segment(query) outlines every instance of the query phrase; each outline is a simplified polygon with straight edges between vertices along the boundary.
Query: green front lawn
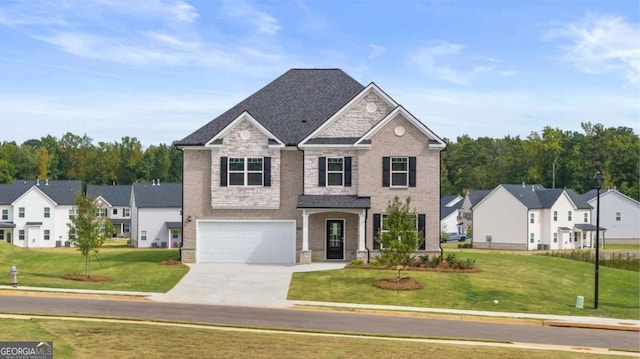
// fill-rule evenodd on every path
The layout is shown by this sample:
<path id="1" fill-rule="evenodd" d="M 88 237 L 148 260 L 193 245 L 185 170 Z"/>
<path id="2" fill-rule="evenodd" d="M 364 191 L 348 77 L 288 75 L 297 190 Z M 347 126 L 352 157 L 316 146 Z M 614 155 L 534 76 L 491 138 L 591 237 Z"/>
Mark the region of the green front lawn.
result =
<path id="1" fill-rule="evenodd" d="M 352 269 L 299 273 L 294 274 L 288 297 L 292 300 L 301 300 L 374 304 L 474 310 L 607 317 L 640 319 L 640 273 L 600 266 L 599 310 L 593 310 L 594 286 L 594 264 L 552 257 L 524 255 L 505 253 L 481 253 L 473 251 L 455 253 L 459 259 L 474 258 L 481 272 L 472 273 L 404 272 L 424 285 L 420 290 L 402 292 L 379 289 L 371 285 L 375 280 L 395 277 L 395 271 Z M 576 299 L 580 295 L 584 297 L 584 309 L 575 309 Z M 494 305 L 496 299 L 500 302 Z"/>
<path id="2" fill-rule="evenodd" d="M 179 253 L 177 249 L 141 249 L 118 246 L 104 246 L 96 256 L 90 255 L 90 275 L 98 275 L 110 277 L 114 281 L 106 282 L 83 282 L 67 280 L 62 277 L 67 274 L 84 274 L 85 257 L 74 248 L 25 249 L 4 243 L 0 243 L 0 272 L 5 272 L 4 280 L 0 279 L 0 283 L 9 285 L 9 268 L 14 262 L 19 270 L 19 286 L 85 289 L 163 292 L 169 291 L 188 271 L 188 267 L 184 265 L 162 265 L 161 262 L 170 259 L 178 259 Z"/>

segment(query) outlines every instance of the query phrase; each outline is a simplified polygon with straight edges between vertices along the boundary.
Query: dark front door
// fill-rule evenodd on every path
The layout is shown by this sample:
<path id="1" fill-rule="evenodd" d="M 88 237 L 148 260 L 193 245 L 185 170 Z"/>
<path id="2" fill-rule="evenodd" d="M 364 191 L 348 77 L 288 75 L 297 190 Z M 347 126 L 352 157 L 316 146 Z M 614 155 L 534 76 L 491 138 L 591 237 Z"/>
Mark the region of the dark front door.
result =
<path id="1" fill-rule="evenodd" d="M 327 259 L 344 259 L 344 220 L 327 220 L 326 224 L 327 246 Z"/>

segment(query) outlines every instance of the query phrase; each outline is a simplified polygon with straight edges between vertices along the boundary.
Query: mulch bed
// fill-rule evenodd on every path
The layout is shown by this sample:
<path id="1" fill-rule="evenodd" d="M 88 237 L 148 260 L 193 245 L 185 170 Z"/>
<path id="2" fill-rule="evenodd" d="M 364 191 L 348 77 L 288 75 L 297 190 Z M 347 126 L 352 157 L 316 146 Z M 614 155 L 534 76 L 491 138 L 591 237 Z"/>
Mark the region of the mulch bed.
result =
<path id="1" fill-rule="evenodd" d="M 161 262 L 161 265 L 177 265 L 182 264 L 180 260 L 169 259 Z"/>
<path id="2" fill-rule="evenodd" d="M 442 267 L 431 268 L 421 267 L 403 267 L 402 270 L 405 271 L 420 271 L 443 272 L 468 273 L 476 273 L 481 271 L 479 268 L 475 267 L 471 269 L 458 269 L 447 267 L 440 266 Z M 384 270 L 396 270 L 396 268 L 391 266 L 381 265 L 373 265 L 366 263 L 360 265 L 348 264 L 344 267 L 347 268 L 363 269 Z"/>
<path id="3" fill-rule="evenodd" d="M 79 281 L 92 282 L 108 282 L 113 281 L 113 279 L 109 277 L 105 276 L 95 275 L 91 275 L 87 276 L 83 274 L 68 274 L 64 276 L 64 279 L 71 280 Z"/>
<path id="4" fill-rule="evenodd" d="M 407 278 L 400 278 L 399 282 L 396 278 L 391 279 L 391 278 L 382 279 L 375 281 L 373 285 L 377 287 L 382 289 L 397 290 L 417 290 L 422 288 L 422 286 L 419 282 L 414 279 L 406 277 Z"/>

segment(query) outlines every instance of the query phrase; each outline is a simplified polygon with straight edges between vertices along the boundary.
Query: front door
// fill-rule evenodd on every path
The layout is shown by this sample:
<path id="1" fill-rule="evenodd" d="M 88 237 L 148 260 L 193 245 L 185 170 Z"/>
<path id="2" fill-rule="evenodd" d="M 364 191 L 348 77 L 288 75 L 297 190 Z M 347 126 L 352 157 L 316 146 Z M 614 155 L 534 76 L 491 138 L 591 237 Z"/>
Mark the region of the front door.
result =
<path id="1" fill-rule="evenodd" d="M 326 251 L 327 249 L 326 258 L 329 259 L 344 259 L 344 220 L 327 220 L 326 228 L 327 242 Z"/>

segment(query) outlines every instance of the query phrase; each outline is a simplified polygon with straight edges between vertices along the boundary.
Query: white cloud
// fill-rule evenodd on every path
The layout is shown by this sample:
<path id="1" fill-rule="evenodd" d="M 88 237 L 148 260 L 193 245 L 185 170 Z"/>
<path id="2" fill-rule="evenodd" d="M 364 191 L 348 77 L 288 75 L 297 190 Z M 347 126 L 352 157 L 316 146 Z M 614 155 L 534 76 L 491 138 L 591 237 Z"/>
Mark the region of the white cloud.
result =
<path id="1" fill-rule="evenodd" d="M 181 0 L 155 0 L 133 1 L 109 0 L 93 0 L 92 4 L 126 15 L 141 15 L 147 17 L 161 18 L 167 21 L 172 22 L 176 21 L 190 23 L 195 21 L 199 15 L 195 8 L 186 2 Z"/>
<path id="2" fill-rule="evenodd" d="M 640 26 L 626 21 L 622 17 L 610 15 L 587 14 L 581 21 L 554 26 L 542 38 L 549 40 L 558 40 L 565 52 L 563 59 L 569 62 L 582 71 L 590 74 L 615 73 L 623 75 L 630 83 L 640 83 Z"/>
<path id="3" fill-rule="evenodd" d="M 581 122 L 601 123 L 606 127 L 626 126 L 633 129 L 636 133 L 640 132 L 640 124 L 637 119 L 637 115 L 640 111 L 640 104 L 635 96 L 626 93 L 588 88 L 561 88 L 540 92 L 528 90 L 496 91 L 463 91 L 422 88 L 387 89 L 394 94 L 394 98 L 408 108 L 438 135 L 454 140 L 459 136 L 467 134 L 473 137 L 483 137 L 500 138 L 507 135 L 525 137 L 532 131 L 540 131 L 546 126 L 558 127 L 564 130 L 581 132 Z"/>
<path id="4" fill-rule="evenodd" d="M 370 52 L 368 56 L 369 60 L 372 60 L 376 58 L 386 51 L 386 48 L 382 46 L 374 44 L 369 44 L 369 46 Z"/>
<path id="5" fill-rule="evenodd" d="M 446 42 L 444 42 L 437 45 L 421 49 L 414 55 L 410 58 L 410 62 L 418 67 L 421 71 L 445 81 L 460 84 L 469 84 L 469 77 L 465 74 L 455 70 L 445 65 L 440 65 L 440 60 L 444 57 L 451 57 L 456 55 L 462 50 L 463 46 L 459 44 L 453 44 Z"/>
<path id="6" fill-rule="evenodd" d="M 259 33 L 270 35 L 276 35 L 281 28 L 277 19 L 265 12 L 258 9 L 252 5 L 245 2 L 234 1 L 226 4 L 225 9 L 227 15 L 231 17 L 240 19 L 244 22 L 253 26 L 257 29 Z"/>

